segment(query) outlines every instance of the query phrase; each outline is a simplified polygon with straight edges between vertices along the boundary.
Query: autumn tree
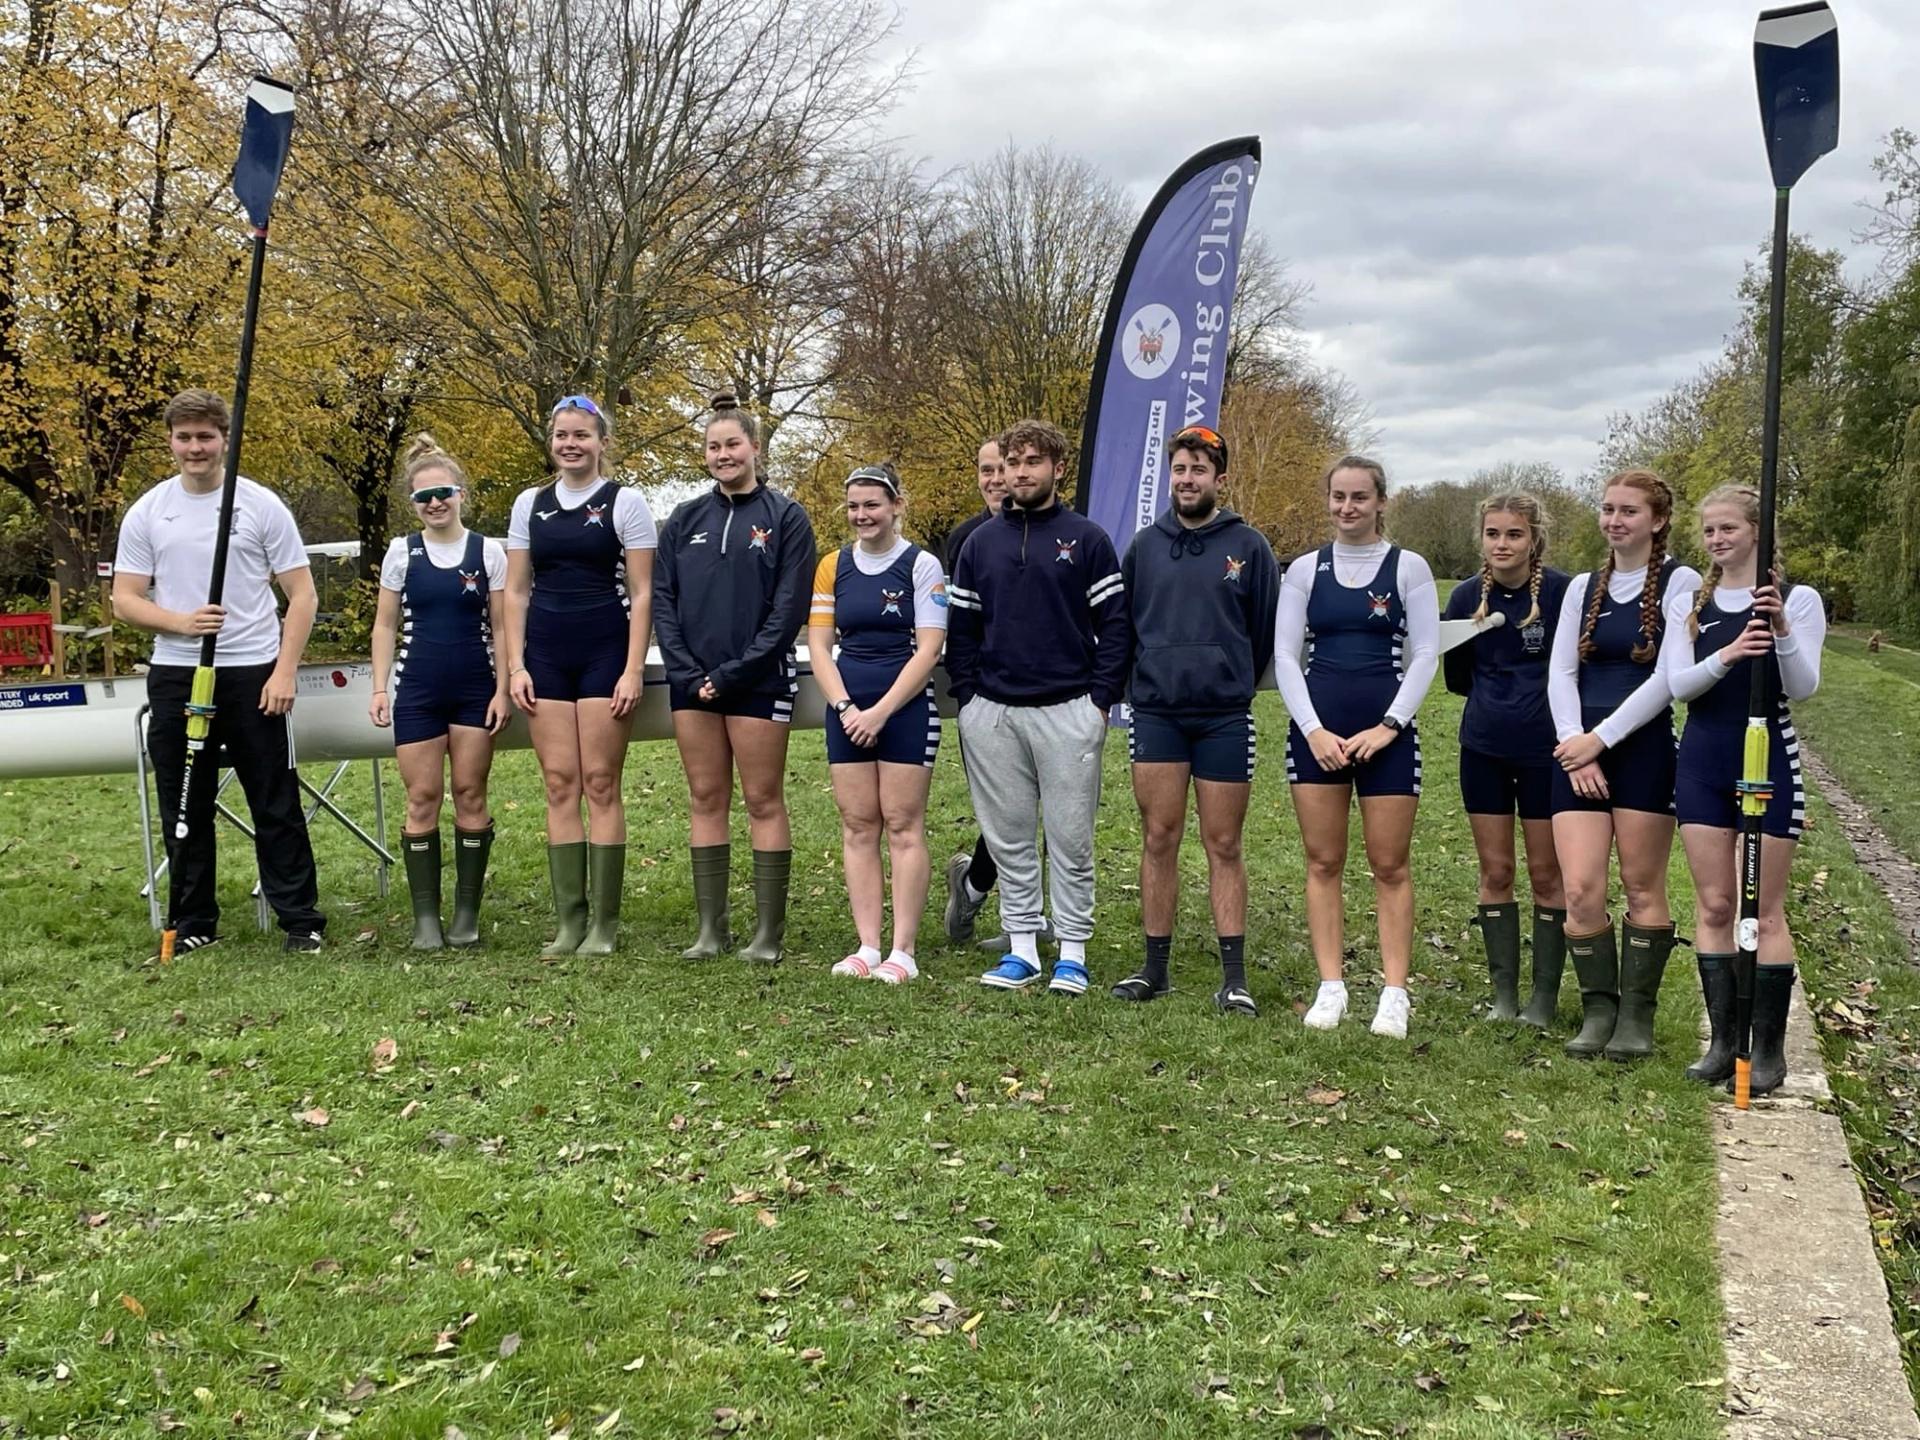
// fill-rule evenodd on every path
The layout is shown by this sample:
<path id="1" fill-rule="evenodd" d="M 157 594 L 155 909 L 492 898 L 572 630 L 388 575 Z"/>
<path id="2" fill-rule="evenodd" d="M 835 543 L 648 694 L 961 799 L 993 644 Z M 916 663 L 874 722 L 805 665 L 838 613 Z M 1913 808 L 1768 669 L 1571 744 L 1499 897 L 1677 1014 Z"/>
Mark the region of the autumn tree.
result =
<path id="1" fill-rule="evenodd" d="M 221 66 L 230 15 L 223 7 L 199 11 L 170 0 L 17 0 L 0 5 L 0 477 L 43 518 L 56 578 L 74 594 L 109 550 L 128 482 L 142 455 L 153 456 L 158 418 L 171 392 L 209 378 L 192 367 L 203 332 L 224 314 L 246 249 L 226 180 L 237 138 L 238 103 Z"/>

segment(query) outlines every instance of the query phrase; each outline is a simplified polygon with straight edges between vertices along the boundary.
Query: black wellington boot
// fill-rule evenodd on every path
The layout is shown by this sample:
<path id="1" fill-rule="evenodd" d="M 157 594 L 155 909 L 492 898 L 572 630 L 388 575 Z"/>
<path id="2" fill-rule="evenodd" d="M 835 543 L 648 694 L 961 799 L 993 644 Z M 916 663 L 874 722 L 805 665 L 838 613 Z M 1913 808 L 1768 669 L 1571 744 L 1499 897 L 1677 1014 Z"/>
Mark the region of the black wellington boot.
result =
<path id="1" fill-rule="evenodd" d="M 458 948 L 470 947 L 479 943 L 479 908 L 495 829 L 491 823 L 483 829 L 469 830 L 456 826 L 454 832 L 456 880 L 453 914 L 446 933 L 447 943 Z"/>
<path id="2" fill-rule="evenodd" d="M 1521 1024 L 1543 1029 L 1548 1028 L 1555 1019 L 1565 960 L 1564 909 L 1535 906 L 1532 942 L 1532 993 L 1517 1018 Z"/>
<path id="3" fill-rule="evenodd" d="M 1735 987 L 1732 970 L 1733 956 L 1722 954 L 1698 954 L 1697 964 L 1710 1031 L 1708 1048 L 1698 1061 L 1688 1067 L 1685 1072 L 1688 1078 L 1708 1084 L 1719 1084 L 1730 1078 L 1733 1072 L 1734 1050 Z"/>
<path id="4" fill-rule="evenodd" d="M 1492 989 L 1492 1001 L 1488 1018 L 1497 1021 L 1513 1021 L 1519 1017 L 1518 980 L 1520 958 L 1519 909 L 1517 902 L 1481 903 L 1478 908 L 1478 921 L 1484 944 Z"/>
<path id="5" fill-rule="evenodd" d="M 1674 926 L 1644 927 L 1623 920 L 1621 934 L 1619 1011 L 1614 1032 L 1604 1049 L 1607 1059 L 1624 1062 L 1650 1057 L 1654 1048 L 1654 1022 L 1660 988 L 1669 957 L 1676 941 Z"/>
<path id="6" fill-rule="evenodd" d="M 403 850 L 413 912 L 413 930 L 412 947 L 417 950 L 434 950 L 442 948 L 444 943 L 440 914 L 442 891 L 442 853 L 440 832 L 436 830 L 419 834 L 403 833 Z"/>
<path id="7" fill-rule="evenodd" d="M 1566 945 L 1580 984 L 1583 1015 L 1581 1030 L 1565 1046 L 1565 1053 L 1574 1058 L 1596 1058 L 1611 1039 L 1618 1016 L 1620 996 L 1620 967 L 1614 930 L 1610 924 L 1607 929 L 1591 935 L 1566 934 Z"/>
<path id="8" fill-rule="evenodd" d="M 1772 1093 L 1784 1083 L 1787 1073 L 1784 1043 L 1795 974 L 1794 965 L 1756 967 L 1752 1022 L 1750 1095 L 1761 1096 Z"/>

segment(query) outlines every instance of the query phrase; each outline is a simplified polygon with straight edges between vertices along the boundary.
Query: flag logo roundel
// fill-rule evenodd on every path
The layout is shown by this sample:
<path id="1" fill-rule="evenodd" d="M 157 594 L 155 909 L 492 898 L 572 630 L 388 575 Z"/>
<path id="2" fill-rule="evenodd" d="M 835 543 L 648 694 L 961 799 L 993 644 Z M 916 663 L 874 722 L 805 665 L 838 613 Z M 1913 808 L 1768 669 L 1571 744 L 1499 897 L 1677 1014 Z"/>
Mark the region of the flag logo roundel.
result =
<path id="1" fill-rule="evenodd" d="M 1171 369 L 1180 353 L 1181 332 L 1177 317 L 1166 305 L 1150 303 L 1139 308 L 1127 321 L 1119 347 L 1128 371 L 1136 377 L 1145 380 L 1156 380 Z"/>

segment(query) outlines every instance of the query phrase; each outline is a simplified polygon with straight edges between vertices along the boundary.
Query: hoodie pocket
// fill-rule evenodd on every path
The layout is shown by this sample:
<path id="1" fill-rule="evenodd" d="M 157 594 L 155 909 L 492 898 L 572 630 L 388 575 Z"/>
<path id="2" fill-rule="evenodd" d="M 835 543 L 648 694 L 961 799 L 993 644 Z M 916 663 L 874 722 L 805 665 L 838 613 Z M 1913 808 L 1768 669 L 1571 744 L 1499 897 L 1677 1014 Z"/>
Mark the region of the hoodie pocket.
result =
<path id="1" fill-rule="evenodd" d="M 1137 657 L 1131 698 L 1135 705 L 1158 711 L 1225 707 L 1240 704 L 1251 685 L 1225 647 L 1215 643 L 1192 643 L 1144 648 Z"/>

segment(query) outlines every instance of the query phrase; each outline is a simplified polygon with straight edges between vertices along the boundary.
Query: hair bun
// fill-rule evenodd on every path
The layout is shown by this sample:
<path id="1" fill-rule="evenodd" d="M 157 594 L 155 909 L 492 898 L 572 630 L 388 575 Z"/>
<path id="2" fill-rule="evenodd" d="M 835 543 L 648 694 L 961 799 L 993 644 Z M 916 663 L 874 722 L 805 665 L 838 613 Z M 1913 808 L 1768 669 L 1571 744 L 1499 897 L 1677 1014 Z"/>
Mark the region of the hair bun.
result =
<path id="1" fill-rule="evenodd" d="M 411 465 L 431 455 L 440 455 L 446 453 L 434 435 L 429 431 L 424 430 L 417 433 L 410 444 L 404 458 L 406 464 Z"/>
<path id="2" fill-rule="evenodd" d="M 736 395 L 728 390 L 713 394 L 710 398 L 709 405 L 713 413 L 722 414 L 740 410 L 740 404 Z"/>

